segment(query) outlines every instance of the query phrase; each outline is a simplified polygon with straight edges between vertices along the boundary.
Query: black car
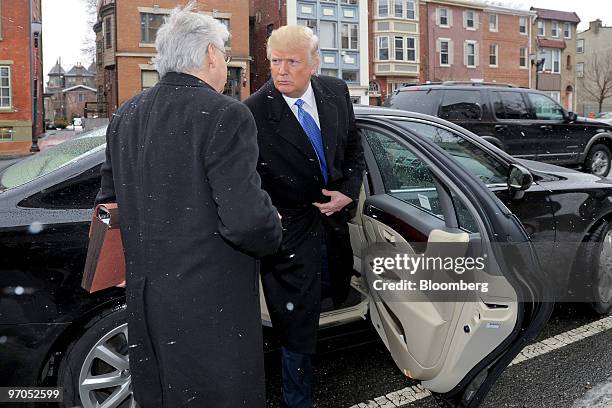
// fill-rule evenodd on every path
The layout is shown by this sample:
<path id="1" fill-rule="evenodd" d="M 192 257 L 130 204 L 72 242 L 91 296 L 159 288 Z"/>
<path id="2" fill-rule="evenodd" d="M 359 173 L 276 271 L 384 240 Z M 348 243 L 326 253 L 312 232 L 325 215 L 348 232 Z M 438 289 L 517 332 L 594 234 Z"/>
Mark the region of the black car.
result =
<path id="1" fill-rule="evenodd" d="M 345 308 L 322 313 L 320 323 L 324 327 L 369 317 L 400 369 L 451 405 L 477 406 L 501 372 L 527 342 L 536 337 L 552 312 L 552 303 L 541 301 L 550 289 L 546 271 L 539 266 L 534 242 L 596 242 L 592 268 L 581 272 L 595 282 L 600 299 L 594 305 L 605 313 L 612 303 L 612 286 L 609 268 L 599 268 L 599 260 L 609 256 L 612 228 L 607 220 L 612 212 L 612 181 L 543 163 L 517 160 L 456 125 L 434 117 L 389 109 L 356 107 L 356 115 L 363 140 L 368 170 L 359 202 L 349 226 L 355 257 L 355 267 L 361 276 L 353 279 L 353 287 L 361 296 Z M 0 272 L 0 385 L 36 386 L 55 385 L 64 387 L 66 405 L 132 407 L 124 289 L 114 288 L 90 295 L 80 287 L 87 246 L 91 207 L 100 183 L 99 169 L 104 159 L 104 130 L 100 129 L 64 143 L 7 168 L 0 175 L 0 255 L 3 260 Z M 491 251 L 491 264 L 496 266 L 506 297 L 471 294 L 463 299 L 441 304 L 422 298 L 418 302 L 394 301 L 371 285 L 377 277 L 363 253 L 372 243 L 393 251 L 399 243 L 427 246 L 435 240 L 451 240 L 478 249 L 492 242 L 511 242 L 523 245 L 513 260 L 506 255 Z M 557 261 L 563 263 L 581 256 L 580 244 L 569 246 Z M 557 290 L 564 294 L 570 275 L 556 276 Z M 269 324 L 266 307 L 262 299 L 262 324 Z M 556 271 L 556 265 L 545 265 L 548 270 Z M 449 359 L 449 349 L 457 352 Z"/>
<path id="2" fill-rule="evenodd" d="M 540 161 L 568 167 L 579 167 L 593 174 L 604 177 L 610 173 L 612 153 L 612 125 L 580 117 L 572 112 L 567 112 L 556 102 L 544 93 L 531 89 L 513 87 L 509 85 L 454 82 L 449 81 L 438 85 L 423 85 L 406 87 L 398 90 L 385 102 L 385 106 L 437 116 L 457 124 L 480 136 L 515 157 Z"/>

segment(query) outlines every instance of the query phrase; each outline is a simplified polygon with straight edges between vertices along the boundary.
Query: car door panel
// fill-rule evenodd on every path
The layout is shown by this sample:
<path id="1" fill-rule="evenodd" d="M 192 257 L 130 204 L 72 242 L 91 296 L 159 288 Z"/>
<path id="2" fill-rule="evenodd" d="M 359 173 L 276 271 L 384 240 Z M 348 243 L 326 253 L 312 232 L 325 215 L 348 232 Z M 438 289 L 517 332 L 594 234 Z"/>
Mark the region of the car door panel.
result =
<path id="1" fill-rule="evenodd" d="M 518 222 L 486 188 L 455 163 L 433 143 L 410 139 L 414 144 L 407 143 L 404 130 L 382 122 L 379 126 L 362 124 L 367 144 L 366 160 L 372 176 L 371 180 L 382 179 L 383 185 L 374 186 L 366 201 L 363 214 L 364 234 L 368 243 L 385 253 L 401 248 L 408 253 L 427 253 L 436 243 L 452 241 L 462 243 L 454 255 L 478 253 L 483 250 L 491 255 L 489 268 L 483 272 L 494 289 L 493 293 L 467 292 L 452 301 L 440 301 L 421 291 L 402 292 L 377 290 L 373 284 L 375 280 L 397 282 L 400 277 L 391 273 L 375 274 L 371 263 L 365 262 L 363 271 L 368 281 L 371 294 L 371 315 L 372 321 L 400 370 L 407 376 L 420 380 L 424 386 L 448 401 L 467 400 L 466 406 L 476 406 L 501 370 L 484 370 L 483 365 L 491 367 L 496 358 L 505 355 L 501 349 L 521 340 L 520 329 L 526 321 L 525 308 L 507 275 L 505 260 L 498 261 L 502 256 L 491 248 L 489 242 L 483 242 L 480 232 L 470 233 L 461 229 L 454 211 L 448 208 L 452 194 L 460 197 L 473 214 L 478 214 L 481 228 L 492 221 L 497 240 L 510 236 L 527 241 L 525 232 Z M 371 132 L 377 132 L 394 141 L 377 141 Z M 425 169 L 435 175 L 425 183 L 418 184 L 426 175 Z M 392 143 L 398 143 L 410 150 L 411 154 L 403 153 Z M 426 200 L 415 200 L 412 196 L 429 192 Z M 538 308 L 539 316 L 550 314 L 550 308 Z M 477 209 L 479 203 L 486 203 L 489 212 Z M 467 190 L 465 184 L 478 191 L 477 197 L 472 195 L 475 191 Z M 432 179 L 438 196 L 432 197 Z M 493 235 L 487 230 L 489 239 Z"/>

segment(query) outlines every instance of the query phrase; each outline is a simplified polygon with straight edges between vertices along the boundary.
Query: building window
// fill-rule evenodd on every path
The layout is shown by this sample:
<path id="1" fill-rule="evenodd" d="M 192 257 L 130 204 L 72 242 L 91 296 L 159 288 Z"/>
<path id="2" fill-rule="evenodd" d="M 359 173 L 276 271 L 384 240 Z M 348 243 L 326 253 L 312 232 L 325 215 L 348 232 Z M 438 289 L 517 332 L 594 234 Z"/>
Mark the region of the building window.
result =
<path id="1" fill-rule="evenodd" d="M 321 48 L 330 48 L 337 49 L 337 31 L 335 22 L 321 21 L 320 26 L 320 34 Z"/>
<path id="2" fill-rule="evenodd" d="M 464 12 L 464 24 L 465 28 L 472 30 L 475 30 L 476 28 L 475 16 L 475 12 L 470 10 Z"/>
<path id="3" fill-rule="evenodd" d="M 380 83 L 379 85 L 378 81 L 370 81 L 369 86 L 368 92 L 370 96 L 380 96 L 381 92 Z"/>
<path id="4" fill-rule="evenodd" d="M 410 37 L 406 37 L 406 50 L 407 60 L 410 61 L 416 61 L 416 42 L 415 38 Z"/>
<path id="5" fill-rule="evenodd" d="M 489 17 L 489 31 L 493 32 L 497 32 L 498 30 L 498 18 L 497 14 L 490 14 Z"/>
<path id="6" fill-rule="evenodd" d="M 79 92 L 78 97 L 79 102 L 83 102 L 84 100 L 84 96 L 81 92 L 80 94 Z"/>
<path id="7" fill-rule="evenodd" d="M 552 37 L 559 37 L 559 25 L 557 21 L 552 21 L 551 24 L 551 33 Z"/>
<path id="8" fill-rule="evenodd" d="M 545 23 L 543 20 L 539 20 L 537 23 L 537 28 L 538 32 L 537 35 L 540 36 L 545 36 Z"/>
<path id="9" fill-rule="evenodd" d="M 519 33 L 525 35 L 527 34 L 527 17 L 523 16 L 522 16 L 520 17 L 519 18 Z"/>
<path id="10" fill-rule="evenodd" d="M 389 60 L 389 46 L 388 42 L 390 37 L 382 36 L 378 38 L 378 59 L 382 61 L 386 61 Z"/>
<path id="11" fill-rule="evenodd" d="M 358 50 L 358 24 L 342 24 L 342 49 Z"/>
<path id="12" fill-rule="evenodd" d="M 11 141 L 13 138 L 13 132 L 14 132 L 12 127 L 0 127 L 0 141 Z"/>
<path id="13" fill-rule="evenodd" d="M 300 25 L 308 27 L 312 29 L 315 34 L 317 30 L 317 21 L 313 19 L 298 19 L 298 25 Z"/>
<path id="14" fill-rule="evenodd" d="M 449 9 L 444 8 L 440 8 L 439 10 L 438 8 L 438 25 L 445 27 L 449 27 Z"/>
<path id="15" fill-rule="evenodd" d="M 356 71 L 349 71 L 343 70 L 342 73 L 342 79 L 347 82 L 358 82 L 358 72 Z"/>
<path id="16" fill-rule="evenodd" d="M 381 17 L 388 17 L 389 11 L 389 0 L 378 0 L 378 16 Z"/>
<path id="17" fill-rule="evenodd" d="M 141 21 L 141 42 L 150 44 L 155 42 L 156 35 L 159 28 L 163 23 L 164 18 L 164 14 L 146 13 L 140 13 Z"/>
<path id="18" fill-rule="evenodd" d="M 415 6 L 415 2 L 411 0 L 407 0 L 409 1 L 406 1 L 406 18 L 414 20 L 416 15 L 415 9 L 416 10 Z"/>
<path id="19" fill-rule="evenodd" d="M 570 23 L 564 23 L 563 28 L 564 38 L 566 39 L 570 39 L 572 38 L 572 34 L 571 25 Z"/>
<path id="20" fill-rule="evenodd" d="M 112 48 L 112 22 L 110 17 L 109 17 L 105 19 L 104 24 L 104 28 L 105 48 L 108 48 L 106 49 Z"/>
<path id="21" fill-rule="evenodd" d="M 566 68 L 569 70 L 571 70 L 572 66 L 571 59 L 571 55 L 567 55 L 566 62 Z"/>
<path id="22" fill-rule="evenodd" d="M 493 67 L 497 67 L 498 65 L 498 45 L 496 44 L 491 44 L 489 48 L 489 66 Z"/>
<path id="23" fill-rule="evenodd" d="M 404 60 L 404 38 L 402 37 L 395 37 L 395 60 L 400 60 L 400 61 Z"/>
<path id="24" fill-rule="evenodd" d="M 329 76 L 334 77 L 338 77 L 338 70 L 334 69 L 321 69 L 321 75 Z"/>
<path id="25" fill-rule="evenodd" d="M 12 100 L 11 77 L 11 70 L 10 66 L 0 66 L 0 108 L 12 108 Z"/>
<path id="26" fill-rule="evenodd" d="M 449 40 L 440 40 L 440 65 L 443 66 L 448 66 L 450 65 L 449 52 Z"/>
<path id="27" fill-rule="evenodd" d="M 577 63 L 576 66 L 576 74 L 577 78 L 583 78 L 584 76 L 584 63 Z"/>
<path id="28" fill-rule="evenodd" d="M 477 51 L 477 45 L 475 42 L 467 41 L 465 43 L 464 56 L 465 54 L 465 60 L 464 62 L 466 66 L 472 68 L 476 67 L 477 55 L 476 57 Z"/>
<path id="29" fill-rule="evenodd" d="M 357 0 L 341 0 L 341 4 L 353 5 L 357 5 Z"/>
<path id="30" fill-rule="evenodd" d="M 397 18 L 403 18 L 403 4 L 404 0 L 392 0 L 392 1 L 394 4 L 394 16 Z"/>
<path id="31" fill-rule="evenodd" d="M 577 42 L 577 53 L 584 53 L 584 47 L 585 43 L 583 42 L 586 40 L 582 39 L 578 39 Z"/>
<path id="32" fill-rule="evenodd" d="M 224 18 L 215 18 L 220 22 L 227 28 L 228 32 L 230 32 L 230 19 Z M 224 45 L 226 48 L 230 48 L 231 46 L 230 38 L 228 38 Z"/>
<path id="33" fill-rule="evenodd" d="M 141 73 L 141 89 L 143 90 L 151 88 L 159 82 L 159 75 L 157 71 L 151 70 L 142 70 Z"/>
<path id="34" fill-rule="evenodd" d="M 520 68 L 527 68 L 527 48 L 523 47 L 520 48 L 519 59 L 519 64 Z"/>

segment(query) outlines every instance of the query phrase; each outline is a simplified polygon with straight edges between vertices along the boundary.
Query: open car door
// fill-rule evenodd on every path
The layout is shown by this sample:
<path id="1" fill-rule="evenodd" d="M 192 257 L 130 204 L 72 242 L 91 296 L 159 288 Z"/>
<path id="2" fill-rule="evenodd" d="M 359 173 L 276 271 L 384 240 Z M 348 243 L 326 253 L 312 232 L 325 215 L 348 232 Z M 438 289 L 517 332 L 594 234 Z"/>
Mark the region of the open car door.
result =
<path id="1" fill-rule="evenodd" d="M 371 295 L 371 320 L 400 370 L 429 389 L 437 400 L 450 407 L 474 407 L 480 404 L 496 379 L 525 345 L 536 337 L 550 316 L 554 303 L 543 301 L 551 298 L 532 246 L 521 223 L 481 182 L 471 175 L 434 143 L 383 119 L 359 119 L 368 169 L 367 183 L 368 193 L 362 212 L 363 231 L 368 243 L 362 269 Z M 445 297 L 434 291 L 420 290 L 419 278 L 435 276 L 439 271 L 414 270 L 415 290 L 390 290 L 388 284 L 401 282 L 405 276 L 392 269 L 381 272 L 373 259 L 380 255 L 406 253 L 412 256 L 444 255 L 445 248 L 452 248 L 448 255 L 486 259 L 486 267 L 476 268 L 471 275 L 474 280 L 488 283 L 488 291 L 470 290 Z"/>

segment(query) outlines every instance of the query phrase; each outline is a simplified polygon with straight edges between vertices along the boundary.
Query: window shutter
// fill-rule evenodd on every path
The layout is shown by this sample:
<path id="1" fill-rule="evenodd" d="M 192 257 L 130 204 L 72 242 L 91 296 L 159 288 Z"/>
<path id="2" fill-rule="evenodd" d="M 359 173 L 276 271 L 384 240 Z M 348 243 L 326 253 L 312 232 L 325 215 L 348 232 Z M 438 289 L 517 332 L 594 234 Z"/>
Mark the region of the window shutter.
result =
<path id="1" fill-rule="evenodd" d="M 464 61 L 464 65 L 467 66 L 468 64 L 468 47 L 467 42 L 464 42 L 463 51 L 464 58 L 463 59 Z"/>
<path id="2" fill-rule="evenodd" d="M 436 8 L 436 25 L 440 25 L 440 9 L 438 8 Z"/>
<path id="3" fill-rule="evenodd" d="M 441 52 L 441 40 L 439 39 L 437 39 L 436 44 L 436 52 Z"/>
<path id="4" fill-rule="evenodd" d="M 453 25 L 453 10 L 449 8 L 448 11 L 448 23 L 449 27 L 452 27 Z"/>
<path id="5" fill-rule="evenodd" d="M 467 12 L 465 11 L 463 11 L 463 28 L 466 29 L 467 27 Z"/>
<path id="6" fill-rule="evenodd" d="M 478 66 L 479 66 L 479 45 L 480 44 L 476 43 L 474 45 L 474 52 L 475 58 L 474 56 L 475 64 L 473 65 Z"/>
<path id="7" fill-rule="evenodd" d="M 477 31 L 479 28 L 480 23 L 479 20 L 479 13 L 474 12 L 474 27 Z"/>
<path id="8" fill-rule="evenodd" d="M 448 62 L 449 60 L 449 65 L 453 65 L 454 61 L 454 48 L 453 44 L 454 44 L 453 40 L 449 40 L 448 45 L 448 51 L 449 55 Z"/>

